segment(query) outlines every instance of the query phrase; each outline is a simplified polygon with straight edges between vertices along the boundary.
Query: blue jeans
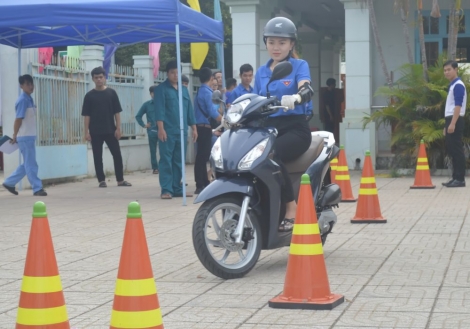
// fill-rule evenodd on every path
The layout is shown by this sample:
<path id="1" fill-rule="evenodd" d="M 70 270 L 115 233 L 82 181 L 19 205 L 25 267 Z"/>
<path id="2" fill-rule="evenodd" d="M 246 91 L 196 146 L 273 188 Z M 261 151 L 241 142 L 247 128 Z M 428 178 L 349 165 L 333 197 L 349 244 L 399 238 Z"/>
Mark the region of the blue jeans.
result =
<path id="1" fill-rule="evenodd" d="M 43 188 L 42 183 L 38 176 L 38 166 L 36 160 L 35 143 L 35 139 L 30 139 L 32 140 L 17 141 L 20 151 L 23 157 L 23 163 L 18 166 L 17 168 L 4 182 L 5 186 L 13 187 L 21 181 L 25 175 L 26 175 L 32 187 L 34 193 L 42 189 Z"/>

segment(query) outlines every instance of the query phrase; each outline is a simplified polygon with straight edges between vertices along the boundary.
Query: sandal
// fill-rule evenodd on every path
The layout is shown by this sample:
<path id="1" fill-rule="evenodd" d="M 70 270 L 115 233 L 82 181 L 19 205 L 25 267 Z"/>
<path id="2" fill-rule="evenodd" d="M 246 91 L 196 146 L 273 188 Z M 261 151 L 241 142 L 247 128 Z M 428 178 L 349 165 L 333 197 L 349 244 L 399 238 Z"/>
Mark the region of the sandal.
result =
<path id="1" fill-rule="evenodd" d="M 154 169 L 156 170 L 153 170 L 153 174 L 159 174 L 159 170 L 158 169 Z"/>
<path id="2" fill-rule="evenodd" d="M 285 218 L 281 223 L 278 230 L 280 232 L 289 232 L 293 230 L 294 223 L 295 219 L 289 219 Z"/>
<path id="3" fill-rule="evenodd" d="M 99 187 L 102 188 L 106 188 L 107 186 L 106 182 L 104 181 L 103 181 L 99 183 Z"/>
<path id="4" fill-rule="evenodd" d="M 161 195 L 161 199 L 163 199 L 167 200 L 172 199 L 172 195 L 169 193 L 165 193 Z"/>
<path id="5" fill-rule="evenodd" d="M 118 187 L 119 186 L 129 187 L 133 185 L 126 181 L 122 181 L 124 182 L 118 183 Z"/>

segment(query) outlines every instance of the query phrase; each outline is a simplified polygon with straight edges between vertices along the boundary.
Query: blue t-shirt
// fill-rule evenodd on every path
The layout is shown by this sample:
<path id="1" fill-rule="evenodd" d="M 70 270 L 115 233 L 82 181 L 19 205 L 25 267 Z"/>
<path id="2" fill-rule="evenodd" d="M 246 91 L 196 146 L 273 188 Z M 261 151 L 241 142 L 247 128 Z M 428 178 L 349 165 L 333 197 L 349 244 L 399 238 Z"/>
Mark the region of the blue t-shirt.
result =
<path id="1" fill-rule="evenodd" d="M 218 111 L 219 105 L 212 103 L 212 95 L 213 91 L 207 84 L 203 84 L 199 89 L 198 93 L 194 101 L 194 107 L 196 124 L 210 124 L 208 117 L 215 119 L 220 115 Z"/>
<path id="2" fill-rule="evenodd" d="M 272 82 L 269 87 L 269 90 L 272 96 L 276 96 L 280 102 L 283 95 L 295 95 L 298 91 L 298 83 L 303 80 L 311 81 L 310 73 L 308 64 L 305 60 L 290 58 L 289 60 L 293 67 L 292 73 L 280 80 Z M 266 87 L 272 75 L 272 72 L 270 68 L 273 60 L 271 58 L 265 66 L 261 66 L 256 73 L 254 89 L 254 93 L 262 96 L 266 96 Z M 307 104 L 295 105 L 294 110 L 290 110 L 285 112 L 281 109 L 276 113 L 270 116 L 273 117 L 295 115 L 303 115 L 307 114 Z"/>
<path id="3" fill-rule="evenodd" d="M 36 129 L 36 115 L 37 110 L 32 97 L 26 93 L 22 92 L 17 100 L 15 104 L 16 116 L 17 119 L 23 119 L 17 136 L 17 140 L 20 141 L 35 140 L 37 132 Z"/>
<path id="4" fill-rule="evenodd" d="M 237 98 L 241 96 L 249 93 L 253 93 L 253 89 L 250 85 L 249 88 L 249 90 L 245 89 L 245 88 L 240 82 L 232 91 L 227 99 L 226 103 L 228 104 L 232 104 Z"/>

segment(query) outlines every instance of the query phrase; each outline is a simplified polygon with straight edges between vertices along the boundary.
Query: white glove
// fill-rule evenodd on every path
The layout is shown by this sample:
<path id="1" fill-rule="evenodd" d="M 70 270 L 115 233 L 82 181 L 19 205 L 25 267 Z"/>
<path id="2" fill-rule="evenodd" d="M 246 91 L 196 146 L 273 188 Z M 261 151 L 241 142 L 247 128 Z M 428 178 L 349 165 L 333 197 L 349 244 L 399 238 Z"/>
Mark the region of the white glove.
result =
<path id="1" fill-rule="evenodd" d="M 301 96 L 297 94 L 293 94 L 295 95 L 286 95 L 282 97 L 281 104 L 283 106 L 285 106 L 292 110 L 293 109 L 295 108 L 295 102 L 300 103 L 301 101 Z"/>

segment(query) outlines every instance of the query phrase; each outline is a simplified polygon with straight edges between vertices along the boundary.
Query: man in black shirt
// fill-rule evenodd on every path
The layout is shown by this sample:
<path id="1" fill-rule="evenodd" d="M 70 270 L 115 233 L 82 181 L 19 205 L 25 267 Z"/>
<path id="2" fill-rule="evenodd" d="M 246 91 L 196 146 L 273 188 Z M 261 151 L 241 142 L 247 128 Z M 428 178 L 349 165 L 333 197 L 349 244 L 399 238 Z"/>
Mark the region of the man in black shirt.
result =
<path id="1" fill-rule="evenodd" d="M 99 182 L 99 187 L 107 187 L 103 167 L 102 154 L 105 141 L 113 157 L 115 173 L 118 186 L 131 186 L 131 184 L 125 181 L 123 175 L 123 163 L 119 143 L 121 136 L 121 124 L 120 113 L 122 110 L 116 91 L 106 86 L 105 70 L 101 67 L 96 67 L 91 72 L 92 78 L 95 84 L 95 89 L 88 92 L 85 96 L 82 111 L 82 115 L 85 119 L 85 132 L 86 140 L 91 142 L 94 160 L 95 171 Z"/>

